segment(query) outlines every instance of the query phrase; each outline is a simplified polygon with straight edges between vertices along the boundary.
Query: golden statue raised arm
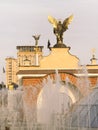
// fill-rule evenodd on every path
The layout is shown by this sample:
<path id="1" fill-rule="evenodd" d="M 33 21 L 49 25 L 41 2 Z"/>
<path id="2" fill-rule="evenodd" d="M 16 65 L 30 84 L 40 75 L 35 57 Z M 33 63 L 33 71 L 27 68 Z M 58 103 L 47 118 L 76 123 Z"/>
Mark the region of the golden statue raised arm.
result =
<path id="1" fill-rule="evenodd" d="M 72 15 L 67 18 L 62 22 L 57 20 L 51 16 L 48 16 L 48 20 L 53 26 L 53 31 L 56 36 L 57 42 L 57 43 L 61 43 L 59 44 L 63 43 L 63 33 L 68 29 L 68 25 L 72 22 L 73 18 L 73 15 Z"/>

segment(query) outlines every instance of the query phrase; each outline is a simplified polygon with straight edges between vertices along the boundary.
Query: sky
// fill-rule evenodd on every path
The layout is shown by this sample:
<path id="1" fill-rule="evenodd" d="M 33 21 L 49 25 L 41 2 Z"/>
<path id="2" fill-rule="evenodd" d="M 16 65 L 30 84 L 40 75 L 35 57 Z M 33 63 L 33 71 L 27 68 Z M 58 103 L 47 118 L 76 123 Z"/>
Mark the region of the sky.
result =
<path id="1" fill-rule="evenodd" d="M 69 26 L 69 28 L 64 34 L 64 44 L 71 47 L 70 53 L 77 56 L 80 60 L 81 65 L 82 64 L 90 64 L 90 60 L 92 56 L 92 48 L 95 48 L 95 54 L 97 59 L 98 57 L 98 0 L 0 0 L 0 64 L 0 79 L 4 78 L 3 77 L 2 68 L 5 67 L 5 59 L 8 57 L 12 57 L 17 58 L 17 51 L 16 46 L 27 45 L 35 45 L 35 43 L 34 39 L 31 35 L 40 35 L 39 45 L 44 46 L 44 55 L 48 55 L 49 51 L 47 48 L 47 42 L 49 38 L 52 47 L 56 42 L 56 38 L 54 34 L 53 33 L 53 28 L 51 24 L 50 24 L 48 20 L 48 16 L 50 15 L 58 20 L 64 21 L 62 20 L 64 20 L 72 14 L 74 15 L 74 18 L 72 22 Z"/>

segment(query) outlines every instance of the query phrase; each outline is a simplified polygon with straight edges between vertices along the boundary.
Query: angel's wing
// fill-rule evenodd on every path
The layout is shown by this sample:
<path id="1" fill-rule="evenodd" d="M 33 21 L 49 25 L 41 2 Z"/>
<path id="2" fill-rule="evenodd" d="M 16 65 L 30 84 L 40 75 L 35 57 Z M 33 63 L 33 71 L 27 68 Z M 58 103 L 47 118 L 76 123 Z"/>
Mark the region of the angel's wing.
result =
<path id="1" fill-rule="evenodd" d="M 54 28 L 57 28 L 57 24 L 58 24 L 56 19 L 51 16 L 48 16 L 48 21 L 52 24 Z"/>
<path id="2" fill-rule="evenodd" d="M 63 26 L 64 28 L 68 27 L 68 25 L 72 22 L 73 18 L 73 15 L 70 16 L 63 21 Z"/>

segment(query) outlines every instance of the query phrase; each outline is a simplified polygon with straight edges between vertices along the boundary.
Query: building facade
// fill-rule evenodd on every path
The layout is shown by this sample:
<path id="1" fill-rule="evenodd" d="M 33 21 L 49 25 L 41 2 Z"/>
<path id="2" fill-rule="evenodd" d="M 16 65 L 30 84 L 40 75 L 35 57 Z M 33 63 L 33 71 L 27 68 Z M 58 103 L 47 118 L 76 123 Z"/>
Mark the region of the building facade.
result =
<path id="1" fill-rule="evenodd" d="M 6 84 L 7 86 L 13 82 L 18 84 L 19 86 L 24 85 L 22 86 L 34 85 L 42 83 L 43 79 L 49 77 L 47 76 L 55 77 L 55 73 L 57 69 L 58 71 L 61 76 L 62 81 L 65 80 L 66 77 L 68 77 L 72 83 L 72 84 L 76 85 L 77 79 L 81 76 L 86 75 L 79 71 L 79 70 L 83 69 L 83 65 L 79 65 L 79 59 L 77 56 L 70 54 L 70 48 L 68 47 L 52 47 L 49 55 L 47 56 L 43 56 L 43 46 L 17 46 L 17 57 L 16 59 L 9 57 L 11 58 L 6 58 Z M 93 54 L 91 60 L 91 64 L 85 66 L 88 72 L 88 78 L 90 79 L 91 85 L 93 88 L 97 82 L 98 72 L 98 68 L 97 59 L 95 58 L 95 54 Z"/>
<path id="2" fill-rule="evenodd" d="M 17 83 L 17 75 L 16 74 L 18 70 L 17 63 L 17 59 L 16 59 L 12 57 L 8 57 L 7 59 L 6 57 L 6 85 L 7 87 L 13 83 Z"/>
<path id="3" fill-rule="evenodd" d="M 20 84 L 22 85 L 19 80 L 17 74 L 17 73 L 20 69 L 20 68 L 24 69 L 25 68 L 32 68 L 32 66 L 39 66 L 39 63 L 42 58 L 42 52 L 43 46 L 36 47 L 34 46 L 18 46 L 16 47 L 17 49 L 17 57 L 16 59 L 12 57 L 10 57 L 6 58 L 6 85 L 7 87 L 13 83 L 20 85 Z M 37 57 L 36 54 L 36 50 L 38 50 Z M 35 59 L 37 58 L 38 60 Z"/>

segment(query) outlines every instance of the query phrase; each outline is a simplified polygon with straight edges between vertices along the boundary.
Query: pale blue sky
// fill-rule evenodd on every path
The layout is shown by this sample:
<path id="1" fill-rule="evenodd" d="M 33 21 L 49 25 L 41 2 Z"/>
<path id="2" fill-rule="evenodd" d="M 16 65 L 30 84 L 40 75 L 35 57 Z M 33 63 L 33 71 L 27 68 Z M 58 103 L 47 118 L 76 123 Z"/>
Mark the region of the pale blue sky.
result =
<path id="1" fill-rule="evenodd" d="M 40 40 L 39 41 L 39 45 L 41 45 L 45 46 L 45 47 L 44 51 L 46 55 L 49 52 L 46 48 L 48 39 L 50 39 L 51 43 L 53 46 L 56 42 L 55 36 L 52 31 L 52 25 L 48 22 L 47 18 L 49 14 L 50 15 L 58 19 L 61 19 L 62 21 L 67 17 L 72 14 L 74 15 L 74 18 L 72 22 L 69 26 L 69 30 L 66 31 L 64 35 L 64 42 L 66 45 L 71 47 L 70 53 L 77 56 L 80 60 L 82 64 L 89 64 L 90 62 L 91 54 L 91 50 L 92 48 L 96 48 L 96 58 L 98 58 L 98 0 L 0 0 L 0 46 L 1 44 L 0 51 L 0 73 L 1 77 L 0 77 L 2 80 L 2 67 L 5 66 L 5 58 L 9 56 L 12 56 L 16 58 L 16 51 L 17 53 L 16 46 L 19 45 L 35 45 L 34 40 L 31 35 L 37 34 L 41 34 Z"/>

